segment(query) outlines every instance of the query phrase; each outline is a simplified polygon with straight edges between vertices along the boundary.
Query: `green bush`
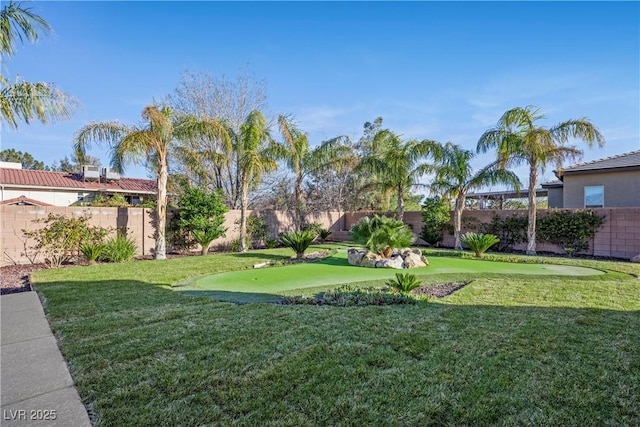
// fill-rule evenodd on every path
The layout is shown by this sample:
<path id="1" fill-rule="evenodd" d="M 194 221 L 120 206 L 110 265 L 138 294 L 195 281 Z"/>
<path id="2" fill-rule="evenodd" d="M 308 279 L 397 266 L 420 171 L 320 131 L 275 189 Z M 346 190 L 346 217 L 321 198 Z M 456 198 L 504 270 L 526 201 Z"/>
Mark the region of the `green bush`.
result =
<path id="1" fill-rule="evenodd" d="M 110 196 L 106 196 L 101 194 L 95 197 L 92 201 L 88 203 L 89 206 L 98 207 L 130 207 L 130 204 L 122 194 L 117 193 Z"/>
<path id="2" fill-rule="evenodd" d="M 500 240 L 496 248 L 500 252 L 509 250 L 513 250 L 515 245 L 527 241 L 527 233 L 528 219 L 526 215 L 514 215 L 503 217 L 495 214 L 491 221 L 491 222 L 485 224 L 481 227 L 482 233 L 496 235 Z"/>
<path id="3" fill-rule="evenodd" d="M 80 250 L 85 258 L 89 264 L 95 264 L 97 259 L 101 256 L 104 250 L 105 246 L 103 243 L 97 242 L 90 242 L 84 244 L 80 246 Z"/>
<path id="4" fill-rule="evenodd" d="M 269 238 L 267 237 L 265 240 L 265 244 L 266 248 L 271 249 L 277 247 L 278 241 L 277 239 Z"/>
<path id="5" fill-rule="evenodd" d="M 224 203 L 221 192 L 207 193 L 197 188 L 188 188 L 178 202 L 179 210 L 177 221 L 178 229 L 190 232 L 192 237 L 195 242 L 201 245 L 201 254 L 206 255 L 212 241 L 225 235 L 227 229 L 223 227 L 225 219 L 225 214 L 228 210 Z"/>
<path id="6" fill-rule="evenodd" d="M 133 259 L 136 253 L 137 246 L 133 238 L 129 237 L 122 233 L 118 233 L 116 236 L 108 240 L 103 249 L 100 259 L 107 262 L 123 262 Z"/>
<path id="7" fill-rule="evenodd" d="M 321 242 L 324 243 L 327 239 L 332 233 L 333 232 L 327 229 L 320 229 L 318 236 Z"/>
<path id="8" fill-rule="evenodd" d="M 279 238 L 279 243 L 283 246 L 292 249 L 296 252 L 296 257 L 301 259 L 304 255 L 304 253 L 315 239 L 316 239 L 317 235 L 315 232 L 308 230 L 296 232 L 295 231 L 291 232 L 282 233 Z"/>
<path id="9" fill-rule="evenodd" d="M 410 246 L 415 240 L 415 236 L 408 226 L 401 222 L 394 219 L 378 215 L 374 215 L 371 219 L 367 217 L 363 218 L 357 223 L 353 225 L 349 233 L 355 242 L 364 245 L 367 249 L 384 257 L 391 256 L 395 248 L 400 248 Z"/>
<path id="10" fill-rule="evenodd" d="M 283 299 L 283 304 L 302 305 L 319 305 L 343 307 L 365 306 L 376 305 L 417 304 L 417 300 L 409 295 L 400 293 L 391 293 L 375 288 L 359 288 L 352 285 L 343 285 L 333 290 L 322 293 L 312 297 L 294 296 L 288 296 Z"/>
<path id="11" fill-rule="evenodd" d="M 310 231 L 314 232 L 318 237 L 323 227 L 321 223 L 313 222 L 315 223 L 303 223 L 301 226 L 301 231 Z"/>
<path id="12" fill-rule="evenodd" d="M 406 273 L 408 274 L 399 273 L 395 273 L 396 278 L 388 280 L 385 284 L 391 288 L 401 293 L 408 293 L 417 288 L 421 286 L 421 284 L 414 274 Z"/>
<path id="13" fill-rule="evenodd" d="M 444 230 L 450 228 L 451 228 L 450 221 L 450 208 L 444 200 L 438 197 L 427 198 L 422 205 L 422 215 L 423 227 L 420 237 L 431 245 L 437 245 L 443 238 Z"/>
<path id="14" fill-rule="evenodd" d="M 239 252 L 240 250 L 241 244 L 241 240 L 238 238 L 229 242 L 227 246 L 227 251 L 230 252 Z"/>
<path id="15" fill-rule="evenodd" d="M 468 232 L 461 236 L 460 240 L 470 248 L 475 254 L 476 258 L 481 258 L 486 251 L 492 246 L 498 243 L 499 241 L 498 237 L 492 234 L 487 234 Z"/>
<path id="16" fill-rule="evenodd" d="M 90 215 L 75 217 L 67 217 L 62 214 L 49 213 L 46 218 L 32 220 L 33 224 L 43 224 L 43 226 L 34 230 L 21 230 L 25 238 L 24 244 L 25 248 L 24 254 L 31 263 L 36 263 L 39 256 L 42 255 L 48 268 L 58 268 L 77 256 L 80 252 L 81 246 L 85 244 L 101 242 L 111 229 L 95 226 L 89 226 Z M 28 243 L 31 238 L 36 243 L 30 247 Z"/>
<path id="17" fill-rule="evenodd" d="M 597 230 L 601 227 L 604 222 L 604 217 L 601 217 L 592 210 L 560 210 L 551 212 L 546 215 L 539 217 L 536 224 L 536 229 L 538 238 L 543 241 L 555 244 L 562 248 L 567 254 L 571 255 L 576 252 L 586 251 L 589 247 L 589 240 L 593 238 Z"/>

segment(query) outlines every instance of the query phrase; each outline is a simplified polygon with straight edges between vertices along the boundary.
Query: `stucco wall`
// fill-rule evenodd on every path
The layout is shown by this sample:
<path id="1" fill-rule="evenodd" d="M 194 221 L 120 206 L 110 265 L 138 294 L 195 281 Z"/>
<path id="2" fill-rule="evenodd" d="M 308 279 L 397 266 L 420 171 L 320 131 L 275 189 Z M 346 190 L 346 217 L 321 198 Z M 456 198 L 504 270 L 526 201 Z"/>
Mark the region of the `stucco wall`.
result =
<path id="1" fill-rule="evenodd" d="M 24 189 L 18 190 L 2 189 L 2 200 L 7 200 L 17 198 L 22 196 L 55 206 L 66 207 L 78 201 L 78 194 L 81 193 L 84 195 L 89 193 L 83 193 L 80 189 L 73 191 L 64 191 L 30 190 Z"/>
<path id="2" fill-rule="evenodd" d="M 3 253 L 2 265 L 14 263 L 29 263 L 28 259 L 23 255 L 24 250 L 22 230 L 36 226 L 31 220 L 46 217 L 49 212 L 67 215 L 83 215 L 87 213 L 92 215 L 91 224 L 106 227 L 117 228 L 126 227 L 137 242 L 139 255 L 150 255 L 155 244 L 153 237 L 154 231 L 151 220 L 153 212 L 147 209 L 131 208 L 34 207 L 30 206 L 0 206 L 0 249 Z M 596 233 L 588 253 L 598 256 L 630 258 L 640 253 L 640 208 L 595 209 L 601 215 L 605 216 L 604 227 Z M 346 213 L 329 212 L 307 216 L 307 222 L 317 222 L 332 231 L 331 239 L 339 241 L 348 240 L 348 231 L 359 219 L 373 213 L 369 212 Z M 268 222 L 274 238 L 278 233 L 292 229 L 293 219 L 289 212 L 275 211 L 264 211 L 260 213 Z M 484 210 L 466 210 L 463 215 L 463 231 L 467 231 L 470 217 L 479 222 L 489 222 L 494 215 L 526 215 L 526 211 Z M 240 235 L 236 222 L 240 217 L 240 211 L 231 211 L 227 213 L 225 225 L 228 229 L 226 236 L 213 242 L 213 248 L 221 248 Z M 404 221 L 411 226 L 417 235 L 422 231 L 421 212 L 406 212 Z M 561 253 L 561 249 L 553 245 L 545 244 L 538 244 L 537 250 L 541 252 L 552 252 Z M 445 233 L 443 246 L 452 247 L 454 243 L 452 235 Z M 521 244 L 515 248 L 522 251 L 526 248 L 526 244 Z M 420 240 L 416 243 L 424 243 Z"/>
<path id="3" fill-rule="evenodd" d="M 551 187 L 547 189 L 548 191 L 548 208 L 563 208 L 563 187 Z"/>
<path id="4" fill-rule="evenodd" d="M 640 170 L 634 171 L 593 173 L 585 174 L 567 174 L 564 176 L 563 197 L 563 208 L 584 208 L 584 186 L 604 186 L 604 208 L 627 207 L 640 207 Z"/>

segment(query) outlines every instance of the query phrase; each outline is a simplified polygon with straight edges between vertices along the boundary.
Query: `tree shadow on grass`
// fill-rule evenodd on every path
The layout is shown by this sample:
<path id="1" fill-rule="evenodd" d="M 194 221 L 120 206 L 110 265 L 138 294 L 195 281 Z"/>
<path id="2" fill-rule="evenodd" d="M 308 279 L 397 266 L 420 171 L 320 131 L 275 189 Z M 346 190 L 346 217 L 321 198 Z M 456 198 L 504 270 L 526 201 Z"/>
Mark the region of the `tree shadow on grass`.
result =
<path id="1" fill-rule="evenodd" d="M 183 296 L 198 297 L 207 297 L 222 302 L 229 302 L 237 304 L 266 303 L 274 303 L 279 301 L 283 298 L 281 295 L 262 293 L 236 292 L 228 291 L 205 291 L 189 290 L 179 291 L 179 290 L 175 292 Z"/>

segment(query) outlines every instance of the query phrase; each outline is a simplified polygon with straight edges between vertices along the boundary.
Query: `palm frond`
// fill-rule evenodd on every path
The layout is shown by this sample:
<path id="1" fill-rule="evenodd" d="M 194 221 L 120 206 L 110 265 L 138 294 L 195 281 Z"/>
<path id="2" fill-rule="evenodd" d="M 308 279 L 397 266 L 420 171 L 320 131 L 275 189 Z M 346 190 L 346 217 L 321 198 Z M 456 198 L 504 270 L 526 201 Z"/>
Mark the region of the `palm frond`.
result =
<path id="1" fill-rule="evenodd" d="M 15 48 L 18 43 L 23 43 L 25 39 L 31 42 L 38 41 L 40 34 L 47 35 L 51 32 L 51 26 L 40 16 L 34 13 L 31 8 L 24 7 L 22 2 L 18 2 L 10 1 L 8 5 L 4 6 L 0 12 L 0 51 L 3 55 L 12 56 L 15 52 Z"/>

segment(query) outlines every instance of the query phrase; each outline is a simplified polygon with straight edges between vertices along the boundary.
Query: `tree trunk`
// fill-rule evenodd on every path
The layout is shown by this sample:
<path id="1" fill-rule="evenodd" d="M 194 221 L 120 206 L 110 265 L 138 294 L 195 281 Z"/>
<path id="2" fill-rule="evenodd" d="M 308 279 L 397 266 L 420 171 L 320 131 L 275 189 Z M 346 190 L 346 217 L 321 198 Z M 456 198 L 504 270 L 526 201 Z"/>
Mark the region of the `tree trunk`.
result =
<path id="1" fill-rule="evenodd" d="M 166 221 L 167 199 L 167 180 L 168 174 L 166 161 L 165 157 L 158 160 L 160 164 L 159 166 L 157 186 L 157 201 L 156 205 L 157 225 L 156 234 L 155 259 L 159 260 L 166 259 Z"/>
<path id="2" fill-rule="evenodd" d="M 302 180 L 302 175 L 298 174 L 296 177 L 295 192 L 295 200 L 296 206 L 294 223 L 296 231 L 300 231 L 302 227 L 303 215 L 303 202 L 302 197 L 303 199 Z"/>
<path id="3" fill-rule="evenodd" d="M 536 197 L 537 175 L 538 171 L 536 164 L 530 163 L 529 185 L 528 210 L 528 228 L 527 233 L 528 243 L 526 253 L 528 255 L 536 255 L 536 218 L 537 214 Z"/>
<path id="4" fill-rule="evenodd" d="M 247 252 L 247 245 L 246 241 L 247 239 L 247 235 L 246 231 L 247 223 L 246 213 L 248 202 L 248 183 L 244 178 L 243 180 L 241 192 L 241 207 L 240 230 L 240 252 Z"/>
<path id="5" fill-rule="evenodd" d="M 461 219 L 463 211 L 465 200 L 465 195 L 459 195 L 456 199 L 454 210 L 454 235 L 455 241 L 454 248 L 457 250 L 462 250 L 461 239 L 460 241 L 461 231 Z"/>
<path id="6" fill-rule="evenodd" d="M 201 255 L 204 256 L 208 254 L 209 248 L 211 242 L 207 243 L 209 244 L 203 245 L 201 247 Z"/>
<path id="7" fill-rule="evenodd" d="M 403 221 L 404 211 L 404 197 L 402 184 L 398 184 L 398 202 L 397 217 L 398 221 Z"/>

